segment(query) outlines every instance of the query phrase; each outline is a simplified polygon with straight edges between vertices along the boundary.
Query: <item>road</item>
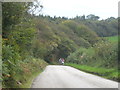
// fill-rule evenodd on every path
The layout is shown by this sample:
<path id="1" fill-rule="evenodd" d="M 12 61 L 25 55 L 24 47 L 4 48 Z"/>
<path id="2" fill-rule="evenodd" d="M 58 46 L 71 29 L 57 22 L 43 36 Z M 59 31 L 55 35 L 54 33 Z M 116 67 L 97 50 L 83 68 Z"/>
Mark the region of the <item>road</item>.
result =
<path id="1" fill-rule="evenodd" d="M 47 66 L 43 72 L 34 80 L 32 86 L 30 87 L 35 88 L 118 88 L 118 83 L 114 81 L 108 80 L 95 75 L 89 74 L 82 71 L 76 69 L 69 66 L 55 65 L 50 65 L 48 66 Z"/>

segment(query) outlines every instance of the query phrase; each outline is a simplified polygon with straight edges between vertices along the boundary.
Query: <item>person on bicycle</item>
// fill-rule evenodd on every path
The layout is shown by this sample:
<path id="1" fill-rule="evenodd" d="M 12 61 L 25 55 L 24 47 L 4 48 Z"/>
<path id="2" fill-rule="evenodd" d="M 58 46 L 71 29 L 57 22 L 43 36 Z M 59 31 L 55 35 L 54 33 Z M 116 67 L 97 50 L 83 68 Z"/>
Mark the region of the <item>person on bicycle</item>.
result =
<path id="1" fill-rule="evenodd" d="M 65 62 L 64 58 L 61 59 L 62 65 L 64 65 L 64 60 Z"/>

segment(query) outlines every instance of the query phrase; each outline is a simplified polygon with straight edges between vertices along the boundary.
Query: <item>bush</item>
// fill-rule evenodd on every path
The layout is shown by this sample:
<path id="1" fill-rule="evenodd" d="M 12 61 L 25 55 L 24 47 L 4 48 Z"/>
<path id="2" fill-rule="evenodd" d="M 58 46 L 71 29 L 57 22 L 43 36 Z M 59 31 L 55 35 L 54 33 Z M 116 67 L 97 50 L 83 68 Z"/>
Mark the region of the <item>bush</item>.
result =
<path id="1" fill-rule="evenodd" d="M 88 48 L 89 49 L 84 48 L 80 48 L 76 51 L 75 52 L 70 54 L 67 59 L 68 63 L 69 62 L 80 64 L 83 64 L 93 66 L 99 67 L 112 68 L 117 68 L 118 64 L 118 45 L 116 44 L 105 41 L 101 41 L 101 42 L 95 44 L 94 47 Z"/>

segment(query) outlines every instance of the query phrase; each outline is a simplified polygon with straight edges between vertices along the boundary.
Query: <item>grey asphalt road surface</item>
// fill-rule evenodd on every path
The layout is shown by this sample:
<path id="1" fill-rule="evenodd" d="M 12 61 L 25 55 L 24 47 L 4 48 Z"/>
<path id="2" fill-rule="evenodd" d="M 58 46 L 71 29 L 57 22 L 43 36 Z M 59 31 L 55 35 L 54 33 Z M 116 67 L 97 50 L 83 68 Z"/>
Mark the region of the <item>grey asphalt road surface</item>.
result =
<path id="1" fill-rule="evenodd" d="M 110 80 L 105 79 L 98 76 L 86 73 L 82 71 L 76 69 L 69 66 L 55 65 L 51 65 L 47 66 L 43 72 L 33 81 L 31 88 L 118 88 L 118 82 L 117 82 Z"/>

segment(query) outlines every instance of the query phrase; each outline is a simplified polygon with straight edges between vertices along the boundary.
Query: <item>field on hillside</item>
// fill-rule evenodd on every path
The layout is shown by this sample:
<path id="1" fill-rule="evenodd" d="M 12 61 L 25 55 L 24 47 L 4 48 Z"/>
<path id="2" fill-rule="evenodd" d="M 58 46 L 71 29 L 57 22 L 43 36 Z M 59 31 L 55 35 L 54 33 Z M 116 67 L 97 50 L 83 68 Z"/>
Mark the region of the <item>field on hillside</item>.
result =
<path id="1" fill-rule="evenodd" d="M 119 36 L 112 36 L 110 37 L 105 37 L 107 40 L 113 43 L 117 43 L 118 41 Z"/>

